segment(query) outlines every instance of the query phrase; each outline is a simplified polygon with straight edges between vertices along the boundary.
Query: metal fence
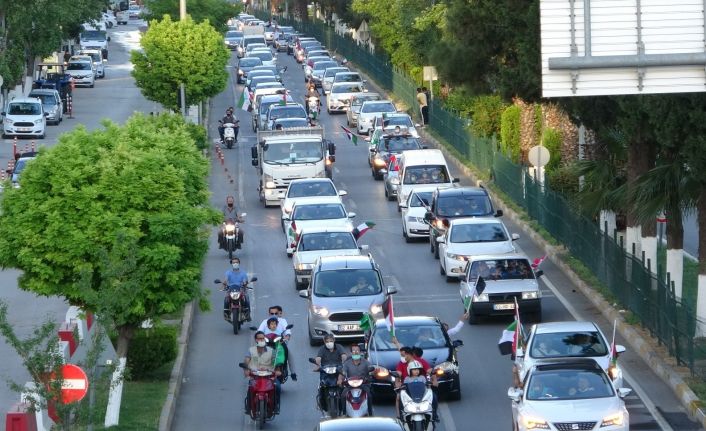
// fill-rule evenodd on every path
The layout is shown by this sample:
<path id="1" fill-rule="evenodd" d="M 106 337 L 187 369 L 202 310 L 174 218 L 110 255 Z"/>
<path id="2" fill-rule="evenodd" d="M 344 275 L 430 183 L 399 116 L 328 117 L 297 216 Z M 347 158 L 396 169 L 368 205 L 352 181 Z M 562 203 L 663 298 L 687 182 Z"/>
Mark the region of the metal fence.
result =
<path id="1" fill-rule="evenodd" d="M 601 282 L 621 305 L 638 317 L 641 323 L 669 352 L 681 364 L 689 367 L 692 372 L 702 377 L 706 375 L 706 345 L 695 342 L 696 320 L 694 307 L 680 302 L 665 279 L 662 268 L 658 268 L 656 275 L 647 269 L 641 260 L 630 253 L 626 253 L 616 237 L 603 233 L 596 222 L 576 211 L 566 199 L 550 189 L 550 184 L 540 184 L 529 175 L 526 168 L 512 162 L 498 151 L 495 139 L 475 137 L 470 130 L 470 121 L 444 108 L 437 99 L 430 103 L 430 128 L 464 158 L 484 174 L 492 174 L 496 185 L 555 238 L 567 247 L 571 254 L 585 265 Z M 295 26 L 299 31 L 317 38 L 330 50 L 353 62 L 385 90 L 392 92 L 405 103 L 414 117 L 419 118 L 416 100 L 416 83 L 401 71 L 395 69 L 386 58 L 373 54 L 350 38 L 336 34 L 333 28 L 320 21 L 296 22 L 281 18 L 280 23 Z"/>

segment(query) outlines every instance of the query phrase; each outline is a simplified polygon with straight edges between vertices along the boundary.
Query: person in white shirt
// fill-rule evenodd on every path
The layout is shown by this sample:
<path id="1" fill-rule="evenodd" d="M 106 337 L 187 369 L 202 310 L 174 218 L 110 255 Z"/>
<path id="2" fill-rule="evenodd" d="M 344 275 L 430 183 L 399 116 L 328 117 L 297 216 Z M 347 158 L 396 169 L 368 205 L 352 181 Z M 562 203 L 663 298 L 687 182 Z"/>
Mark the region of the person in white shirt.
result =
<path id="1" fill-rule="evenodd" d="M 443 323 L 444 328 L 447 332 L 448 336 L 451 337 L 457 335 L 460 331 L 464 325 L 464 321 L 468 319 L 469 317 L 469 313 L 465 312 L 460 318 L 459 320 L 454 327 L 450 328 L 449 327 L 448 323 Z"/>
<path id="2" fill-rule="evenodd" d="M 267 334 L 275 334 L 282 337 L 286 351 L 287 363 L 290 373 L 290 375 L 293 381 L 297 381 L 297 375 L 294 368 L 293 359 L 293 355 L 289 355 L 288 344 L 291 337 L 291 331 L 287 328 L 288 324 L 285 318 L 282 317 L 283 311 L 282 307 L 278 305 L 269 307 L 269 314 L 268 318 L 264 319 L 259 326 L 257 330 Z M 268 322 L 273 319 L 277 321 L 275 329 L 270 329 L 268 326 Z"/>

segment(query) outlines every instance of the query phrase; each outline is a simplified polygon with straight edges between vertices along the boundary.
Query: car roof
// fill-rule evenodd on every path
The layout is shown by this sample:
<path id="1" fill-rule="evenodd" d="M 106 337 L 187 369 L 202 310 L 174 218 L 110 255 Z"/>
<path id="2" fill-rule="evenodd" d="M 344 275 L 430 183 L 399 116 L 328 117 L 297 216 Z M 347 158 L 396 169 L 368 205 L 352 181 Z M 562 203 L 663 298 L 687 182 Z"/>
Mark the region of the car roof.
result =
<path id="1" fill-rule="evenodd" d="M 420 187 L 416 187 L 412 190 L 411 190 L 410 194 L 429 192 L 433 192 L 433 191 L 437 190 L 438 187 L 434 186 L 422 186 Z"/>
<path id="2" fill-rule="evenodd" d="M 45 94 L 50 95 L 54 95 L 59 92 L 58 91 L 54 89 L 32 89 L 29 94 L 29 97 L 32 97 L 32 94 L 40 94 L 44 95 Z"/>
<path id="3" fill-rule="evenodd" d="M 17 97 L 7 102 L 10 103 L 41 103 L 41 99 L 34 97 Z"/>
<path id="4" fill-rule="evenodd" d="M 401 156 L 403 159 L 406 166 L 410 166 L 426 164 L 441 164 L 446 165 L 446 161 L 441 151 L 437 149 L 421 149 L 419 150 L 408 150 L 403 152 Z"/>
<path id="5" fill-rule="evenodd" d="M 445 188 L 439 189 L 438 196 L 487 196 L 488 194 L 487 189 L 480 187 L 471 187 L 467 186 L 463 187 Z"/>
<path id="6" fill-rule="evenodd" d="M 578 370 L 597 371 L 604 372 L 602 367 L 593 359 L 589 358 L 563 358 L 559 359 L 555 359 L 539 360 L 535 362 L 534 369 L 541 371 L 559 370 L 563 369 Z M 395 324 L 397 324 L 397 319 L 395 319 Z"/>
<path id="7" fill-rule="evenodd" d="M 342 203 L 340 196 L 312 196 L 308 197 L 295 198 L 297 199 L 294 205 L 295 207 L 300 206 L 308 205 L 323 204 Z"/>
<path id="8" fill-rule="evenodd" d="M 464 217 L 460 218 L 457 218 L 450 221 L 452 225 L 460 225 L 481 224 L 500 224 L 504 225 L 501 221 L 494 217 Z"/>
<path id="9" fill-rule="evenodd" d="M 394 322 L 395 326 L 412 326 L 423 325 L 436 324 L 441 325 L 441 323 L 437 317 L 427 316 L 394 316 Z M 376 327 L 384 326 L 387 324 L 385 319 L 378 319 L 376 322 Z"/>
<path id="10" fill-rule="evenodd" d="M 370 255 L 355 255 L 353 256 L 343 255 L 341 256 L 323 256 L 318 259 L 317 270 L 322 271 L 327 271 L 343 269 L 375 269 L 373 260 L 371 259 Z"/>
<path id="11" fill-rule="evenodd" d="M 529 259 L 526 255 L 518 253 L 509 253 L 507 254 L 495 254 L 479 255 L 475 255 L 470 258 L 470 261 L 493 260 L 521 259 L 525 259 L 529 261 Z"/>
<path id="12" fill-rule="evenodd" d="M 534 332 L 540 334 L 570 332 L 590 332 L 599 331 L 595 323 L 588 321 L 563 321 L 561 322 L 549 322 L 536 324 Z"/>
<path id="13" fill-rule="evenodd" d="M 303 178 L 301 179 L 297 179 L 290 181 L 290 185 L 294 184 L 309 183 L 318 183 L 320 182 L 333 183 L 330 179 L 326 178 Z"/>
<path id="14" fill-rule="evenodd" d="M 301 236 L 312 233 L 352 233 L 349 228 L 341 227 L 311 227 L 307 228 L 303 228 L 299 235 Z"/>
<path id="15" fill-rule="evenodd" d="M 362 417 L 360 418 L 341 418 L 323 421 L 319 425 L 319 431 L 400 431 L 405 430 L 398 419 L 389 417 Z"/>

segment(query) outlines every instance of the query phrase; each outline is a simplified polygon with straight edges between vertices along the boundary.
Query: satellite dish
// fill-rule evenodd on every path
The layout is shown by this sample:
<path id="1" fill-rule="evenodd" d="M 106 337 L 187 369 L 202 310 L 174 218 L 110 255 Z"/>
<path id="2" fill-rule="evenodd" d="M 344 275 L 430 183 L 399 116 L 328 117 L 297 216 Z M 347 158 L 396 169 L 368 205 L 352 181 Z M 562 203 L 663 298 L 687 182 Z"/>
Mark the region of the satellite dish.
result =
<path id="1" fill-rule="evenodd" d="M 535 146 L 530 149 L 528 153 L 528 160 L 531 165 L 535 167 L 541 168 L 548 164 L 550 160 L 550 154 L 549 150 L 545 147 L 540 145 L 541 146 Z"/>

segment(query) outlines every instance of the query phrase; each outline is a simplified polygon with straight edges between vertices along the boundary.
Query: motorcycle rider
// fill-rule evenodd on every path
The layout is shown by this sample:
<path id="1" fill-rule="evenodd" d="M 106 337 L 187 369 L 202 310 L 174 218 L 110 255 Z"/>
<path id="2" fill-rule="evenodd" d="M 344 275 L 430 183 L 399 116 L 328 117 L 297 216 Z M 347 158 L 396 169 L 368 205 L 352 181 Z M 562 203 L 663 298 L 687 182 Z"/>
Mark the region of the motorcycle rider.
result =
<path id="1" fill-rule="evenodd" d="M 367 378 L 370 372 L 371 365 L 369 361 L 361 356 L 360 345 L 351 345 L 351 357 L 343 363 L 342 373 L 338 378 L 339 385 L 343 384 L 344 378 L 355 377 L 359 377 L 364 379 L 364 382 L 361 388 L 366 394 L 368 402 L 368 416 L 373 416 L 372 400 L 369 380 Z M 341 399 L 345 402 L 346 395 L 350 388 L 344 388 Z"/>
<path id="2" fill-rule="evenodd" d="M 293 366 L 292 358 L 289 354 L 288 345 L 291 336 L 291 332 L 287 328 L 287 321 L 283 318 L 278 318 L 271 310 L 275 307 L 271 307 L 270 317 L 264 320 L 260 325 L 258 331 L 264 332 L 266 336 L 270 335 L 274 335 L 277 337 L 282 337 L 283 345 L 285 352 L 286 364 L 289 368 L 291 377 L 293 381 L 297 381 L 297 376 Z M 275 306 L 280 308 L 281 311 L 281 307 Z"/>
<path id="3" fill-rule="evenodd" d="M 344 348 L 339 344 L 335 342 L 335 338 L 333 334 L 327 333 L 324 337 L 324 345 L 320 347 L 315 358 L 316 367 L 315 367 L 314 371 L 319 371 L 322 364 L 327 365 L 332 365 L 341 366 L 347 360 L 347 355 Z M 320 384 L 318 398 L 320 407 L 322 411 L 326 411 L 325 398 Z"/>
<path id="4" fill-rule="evenodd" d="M 423 365 L 418 360 L 412 360 L 406 366 L 407 375 L 398 387 L 404 384 L 415 382 L 421 382 L 426 384 L 429 381 L 426 375 Z M 436 392 L 434 389 L 438 387 L 438 381 L 432 377 L 431 381 L 432 389 L 432 422 L 439 422 L 439 420 L 437 412 L 438 404 Z M 400 402 L 400 398 L 398 393 L 396 401 L 398 411 L 400 419 L 402 418 L 402 409 L 403 407 Z"/>
<path id="5" fill-rule="evenodd" d="M 249 378 L 252 371 L 268 371 L 273 372 L 276 377 L 282 374 L 274 368 L 274 350 L 267 346 L 267 340 L 263 332 L 257 331 L 254 336 L 255 341 L 255 345 L 250 347 L 245 357 L 244 362 L 247 367 L 244 371 L 245 378 Z M 275 413 L 278 414 L 280 405 L 280 386 L 279 379 L 275 378 L 274 380 L 275 390 Z M 249 398 L 250 394 L 248 390 L 245 401 L 245 410 L 248 414 L 250 403 Z M 252 378 L 248 384 L 253 384 Z"/>
<path id="6" fill-rule="evenodd" d="M 305 95 L 305 105 L 307 116 L 309 115 L 309 98 L 311 97 L 315 97 L 319 99 L 319 103 L 318 101 L 319 106 L 321 105 L 320 96 L 320 94 L 316 88 L 315 84 L 314 84 L 313 80 L 310 80 L 308 85 L 306 94 Z"/>
<path id="7" fill-rule="evenodd" d="M 238 134 L 239 130 L 239 121 L 234 115 L 234 111 L 233 107 L 229 107 L 226 111 L 225 116 L 220 120 L 220 124 L 218 128 L 219 133 L 221 142 L 224 142 L 224 131 L 225 129 L 224 124 L 230 123 L 234 125 L 233 130 L 234 128 L 234 141 L 237 143 Z"/>
<path id="8" fill-rule="evenodd" d="M 224 218 L 224 223 L 230 220 L 239 222 L 243 221 L 238 212 L 235 206 L 234 199 L 232 195 L 226 196 L 226 205 L 224 205 L 222 209 L 222 213 Z M 239 227 L 237 235 L 237 244 L 236 248 L 238 249 L 242 248 L 243 241 L 244 235 L 242 227 Z M 223 247 L 225 231 L 225 225 L 223 225 L 219 233 L 218 238 L 219 245 L 222 249 Z"/>
<path id="9" fill-rule="evenodd" d="M 234 257 L 231 261 L 231 265 L 232 269 L 226 271 L 223 283 L 225 290 L 230 286 L 232 288 L 242 288 L 247 285 L 249 280 L 246 272 L 240 269 L 240 258 Z M 242 312 L 248 317 L 244 320 L 251 321 L 248 295 L 245 291 L 243 295 L 243 308 Z M 230 313 L 230 295 L 226 294 L 224 301 L 224 316 L 227 317 Z"/>

